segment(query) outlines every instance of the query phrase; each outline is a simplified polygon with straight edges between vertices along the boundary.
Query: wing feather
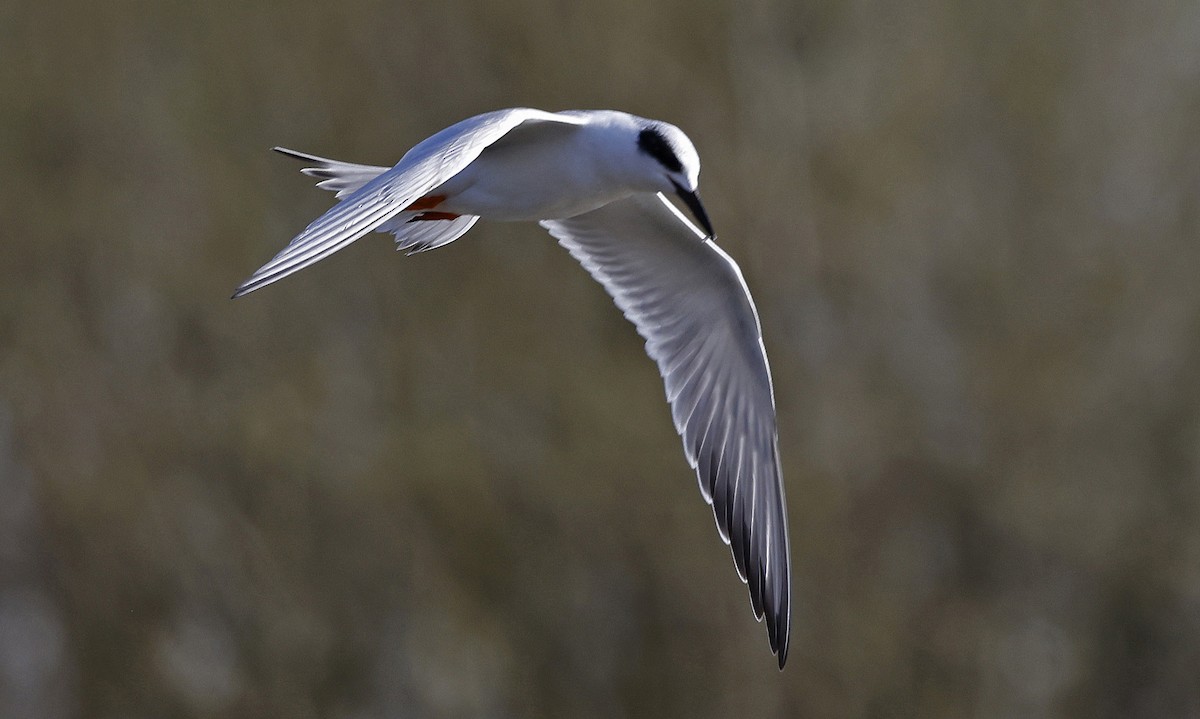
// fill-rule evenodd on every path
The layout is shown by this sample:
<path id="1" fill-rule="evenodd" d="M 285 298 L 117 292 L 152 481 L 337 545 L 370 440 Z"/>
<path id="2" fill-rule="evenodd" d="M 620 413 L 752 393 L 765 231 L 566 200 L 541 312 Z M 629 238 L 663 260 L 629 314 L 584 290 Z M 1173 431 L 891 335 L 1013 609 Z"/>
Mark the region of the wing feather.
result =
<path id="1" fill-rule="evenodd" d="M 314 221 L 280 252 L 238 287 L 233 296 L 238 297 L 277 281 L 326 257 L 382 225 L 413 202 L 455 175 L 477 158 L 482 151 L 519 125 L 532 122 L 546 122 L 580 125 L 586 120 L 567 114 L 546 112 L 529 108 L 515 108 L 487 113 L 473 117 L 446 128 L 415 146 L 393 167 L 362 183 L 359 187 L 343 197 L 340 202 Z M 327 162 L 322 158 L 290 152 L 305 159 Z M 349 163 L 337 163 L 343 170 Z M 372 166 L 357 166 L 369 170 Z"/>
<path id="2" fill-rule="evenodd" d="M 646 341 L 646 352 L 657 362 L 689 464 L 696 469 L 700 492 L 712 506 L 720 538 L 730 545 L 738 575 L 747 582 L 755 617 L 766 620 L 769 638 L 781 668 L 786 660 L 790 628 L 790 566 L 784 493 L 780 471 L 773 391 L 756 311 L 737 264 L 689 222 L 663 195 L 635 195 L 573 218 L 542 221 L 542 225 L 600 282 Z"/>

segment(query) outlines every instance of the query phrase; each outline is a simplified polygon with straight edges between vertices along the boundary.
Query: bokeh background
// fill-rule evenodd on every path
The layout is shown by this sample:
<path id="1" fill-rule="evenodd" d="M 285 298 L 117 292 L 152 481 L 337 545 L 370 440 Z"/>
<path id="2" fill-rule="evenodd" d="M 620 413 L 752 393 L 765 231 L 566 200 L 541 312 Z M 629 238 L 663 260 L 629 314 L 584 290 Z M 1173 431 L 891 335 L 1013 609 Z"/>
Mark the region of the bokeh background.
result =
<path id="1" fill-rule="evenodd" d="M 387 2 L 190 3 L 53 1 L 0 4 L 0 708 L 2 717 L 1198 717 L 1200 702 L 1200 4 L 1186 0 L 875 3 L 862 0 Z M 517 104 L 553 109 L 615 107 L 679 124 L 704 157 L 703 194 L 724 245 L 741 264 L 758 303 L 775 378 L 792 535 L 795 605 L 790 663 L 780 674 L 682 455 L 652 362 L 602 290 L 537 226 L 483 223 L 451 247 L 405 259 L 379 234 L 276 286 L 231 303 L 230 291 L 333 201 L 268 147 L 278 144 L 352 161 L 386 165 L 431 132 L 474 113 Z"/>

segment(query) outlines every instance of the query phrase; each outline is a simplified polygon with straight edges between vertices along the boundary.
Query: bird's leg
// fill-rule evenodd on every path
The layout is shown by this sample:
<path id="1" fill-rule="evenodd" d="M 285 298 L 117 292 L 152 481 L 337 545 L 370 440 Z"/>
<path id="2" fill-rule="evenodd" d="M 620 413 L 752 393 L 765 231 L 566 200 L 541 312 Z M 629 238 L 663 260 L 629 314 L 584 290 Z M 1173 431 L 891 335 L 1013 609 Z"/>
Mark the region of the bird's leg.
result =
<path id="1" fill-rule="evenodd" d="M 443 195 L 426 195 L 416 200 L 406 207 L 404 211 L 410 211 L 419 213 L 407 221 L 410 222 L 419 221 L 452 220 L 457 219 L 460 215 L 444 212 L 435 212 L 429 211 L 441 204 L 447 197 Z"/>
<path id="2" fill-rule="evenodd" d="M 444 212 L 422 212 L 409 219 L 408 222 L 441 220 L 452 220 L 457 219 L 460 215 Z"/>
<path id="3" fill-rule="evenodd" d="M 416 200 L 404 209 L 407 211 L 412 211 L 416 212 L 433 209 L 440 204 L 446 199 L 446 195 L 426 195 Z"/>

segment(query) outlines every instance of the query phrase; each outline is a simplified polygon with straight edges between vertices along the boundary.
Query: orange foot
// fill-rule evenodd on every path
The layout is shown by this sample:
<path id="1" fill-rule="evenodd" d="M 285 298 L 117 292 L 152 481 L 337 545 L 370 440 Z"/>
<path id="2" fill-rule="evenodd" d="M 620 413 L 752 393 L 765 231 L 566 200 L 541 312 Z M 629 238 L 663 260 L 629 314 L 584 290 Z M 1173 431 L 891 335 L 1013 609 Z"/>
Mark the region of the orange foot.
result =
<path id="1" fill-rule="evenodd" d="M 404 209 L 407 211 L 416 211 L 430 210 L 442 203 L 447 197 L 443 195 L 427 195 L 416 200 Z"/>

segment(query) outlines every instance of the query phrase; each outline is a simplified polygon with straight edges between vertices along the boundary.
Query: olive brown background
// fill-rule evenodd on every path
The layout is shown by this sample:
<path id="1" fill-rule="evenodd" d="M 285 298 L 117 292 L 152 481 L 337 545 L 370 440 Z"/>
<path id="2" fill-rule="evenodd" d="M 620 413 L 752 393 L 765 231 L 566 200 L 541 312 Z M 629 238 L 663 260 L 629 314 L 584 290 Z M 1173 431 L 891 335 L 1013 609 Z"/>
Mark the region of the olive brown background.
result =
<path id="1" fill-rule="evenodd" d="M 2 717 L 1199 717 L 1200 703 L 1200 6 L 1194 2 L 673 0 L 211 3 L 54 1 L 0 6 L 0 656 Z M 267 148 L 277 144 L 351 161 L 388 165 L 424 136 L 475 112 L 513 106 L 621 109 L 679 124 L 702 153 L 702 191 L 722 244 L 740 263 L 757 300 L 775 379 L 793 551 L 794 604 L 791 661 L 780 674 L 670 425 L 660 381 L 636 334 L 595 283 L 536 225 L 482 223 L 456 245 L 406 259 L 378 234 L 269 289 L 231 303 L 230 291 L 333 201 Z"/>

